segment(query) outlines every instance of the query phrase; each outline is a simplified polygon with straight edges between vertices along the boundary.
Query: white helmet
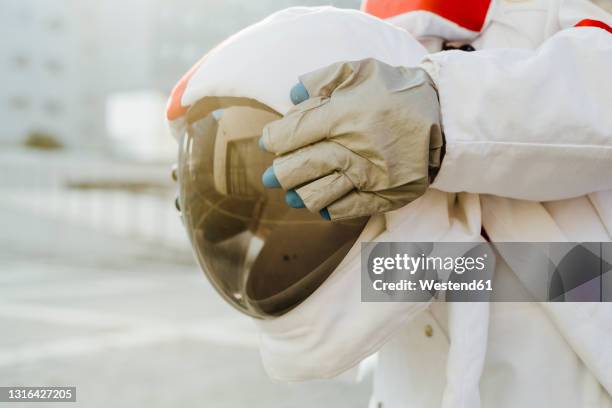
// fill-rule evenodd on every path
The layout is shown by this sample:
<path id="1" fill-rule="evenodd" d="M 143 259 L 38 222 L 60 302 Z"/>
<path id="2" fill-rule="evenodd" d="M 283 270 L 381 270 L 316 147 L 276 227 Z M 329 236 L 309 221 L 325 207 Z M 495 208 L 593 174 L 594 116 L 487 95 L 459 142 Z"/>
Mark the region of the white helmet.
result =
<path id="1" fill-rule="evenodd" d="M 200 99 L 208 97 L 233 97 L 253 99 L 284 115 L 292 106 L 289 96 L 290 88 L 296 84 L 300 75 L 339 62 L 374 58 L 393 66 L 416 66 L 428 51 L 404 30 L 377 18 L 359 11 L 329 7 L 296 7 L 280 11 L 230 37 L 209 52 L 188 71 L 173 89 L 167 108 L 167 117 L 176 138 L 183 136 L 186 114 Z"/>
<path id="2" fill-rule="evenodd" d="M 272 155 L 259 149 L 257 143 L 264 125 L 279 118 L 291 108 L 290 90 L 298 81 L 300 75 L 337 62 L 373 58 L 394 66 L 416 66 L 427 51 L 405 31 L 359 11 L 324 7 L 319 8 L 292 8 L 278 12 L 230 37 L 204 56 L 180 81 L 173 91 L 168 106 L 167 116 L 173 132 L 180 143 L 179 169 L 180 203 L 183 219 L 198 261 L 213 285 L 228 302 L 249 315 L 260 318 L 271 318 L 286 314 L 313 294 L 337 268 L 360 240 L 372 240 L 385 227 L 382 216 L 329 223 L 305 210 L 288 208 L 282 191 L 262 188 L 260 176 L 273 160 Z"/>

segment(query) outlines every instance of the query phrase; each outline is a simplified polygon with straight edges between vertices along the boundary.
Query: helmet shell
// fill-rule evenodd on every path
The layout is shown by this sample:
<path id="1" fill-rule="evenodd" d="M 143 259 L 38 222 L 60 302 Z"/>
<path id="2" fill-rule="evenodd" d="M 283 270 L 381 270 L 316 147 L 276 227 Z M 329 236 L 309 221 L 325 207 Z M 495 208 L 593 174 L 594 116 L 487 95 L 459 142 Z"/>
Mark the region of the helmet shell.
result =
<path id="1" fill-rule="evenodd" d="M 204 97 L 233 97 L 253 99 L 284 115 L 292 106 L 289 95 L 290 88 L 297 83 L 301 75 L 337 62 L 374 58 L 393 66 L 416 66 L 427 53 L 426 49 L 407 32 L 380 19 L 356 10 L 341 9 L 330 7 L 296 7 L 280 11 L 230 37 L 209 52 L 187 72 L 175 87 L 168 104 L 167 116 L 175 133 L 183 133 L 184 127 L 179 124 L 191 106 Z"/>

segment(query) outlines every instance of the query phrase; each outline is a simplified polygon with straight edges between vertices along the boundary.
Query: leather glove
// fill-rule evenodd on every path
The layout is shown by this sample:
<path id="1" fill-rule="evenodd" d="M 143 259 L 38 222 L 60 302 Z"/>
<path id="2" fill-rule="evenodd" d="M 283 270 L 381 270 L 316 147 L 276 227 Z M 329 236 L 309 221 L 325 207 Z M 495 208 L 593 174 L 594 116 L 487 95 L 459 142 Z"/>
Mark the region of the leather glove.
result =
<path id="1" fill-rule="evenodd" d="M 393 67 L 374 59 L 338 63 L 300 77 L 300 84 L 292 89 L 291 95 L 293 102 L 298 104 L 281 119 L 267 124 L 259 145 L 278 156 L 263 176 L 264 186 L 287 189 L 287 203 L 294 207 L 306 207 L 313 212 L 321 212 L 322 217 L 334 220 L 365 216 L 400 208 L 424 194 L 430 182 L 430 177 L 440 165 L 443 143 L 438 96 L 433 81 L 423 68 Z"/>

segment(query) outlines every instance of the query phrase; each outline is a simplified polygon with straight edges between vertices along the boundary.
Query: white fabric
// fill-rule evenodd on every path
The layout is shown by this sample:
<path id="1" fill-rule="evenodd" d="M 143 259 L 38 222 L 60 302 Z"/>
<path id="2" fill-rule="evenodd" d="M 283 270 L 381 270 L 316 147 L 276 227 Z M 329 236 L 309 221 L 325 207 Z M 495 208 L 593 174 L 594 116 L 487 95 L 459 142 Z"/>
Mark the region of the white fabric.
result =
<path id="1" fill-rule="evenodd" d="M 391 23 L 405 29 L 418 39 L 433 37 L 443 38 L 450 41 L 472 41 L 479 33 L 462 27 L 455 23 L 428 11 L 423 11 L 419 10 L 406 13 L 387 19 Z"/>
<path id="2" fill-rule="evenodd" d="M 361 60 L 367 58 L 374 58 L 393 66 L 416 66 L 426 53 L 426 49 L 405 31 L 381 20 L 355 10 L 343 10 L 330 7 L 297 7 L 280 11 L 236 34 L 208 53 L 189 81 L 181 100 L 182 106 L 188 106 L 205 96 L 232 96 L 256 99 L 284 115 L 292 106 L 288 92 L 297 82 L 300 75 L 337 62 Z"/>
<path id="3" fill-rule="evenodd" d="M 462 191 L 491 194 L 513 198 L 542 201 L 563 199 L 612 188 L 612 82 L 609 75 L 612 70 L 612 35 L 603 29 L 581 27 L 560 31 L 535 51 L 496 49 L 470 54 L 459 52 L 442 52 L 428 57 L 437 67 L 443 126 L 447 143 L 445 160 L 432 187 L 451 192 Z"/>
<path id="4" fill-rule="evenodd" d="M 569 27 L 586 17 L 610 23 L 610 16 L 585 1 L 533 1 L 499 2 L 486 29 L 472 44 L 478 49 L 501 48 L 505 50 L 483 52 L 478 64 L 452 64 L 467 57 L 456 51 L 430 57 L 428 70 L 435 75 L 441 94 L 445 131 L 449 145 L 439 182 L 455 192 L 470 183 L 471 191 L 504 194 L 498 187 L 505 187 L 516 196 L 535 199 L 567 197 L 606 187 L 609 180 L 594 172 L 592 164 L 583 161 L 573 168 L 577 174 L 565 173 L 570 151 L 588 148 L 591 143 L 599 143 L 604 153 L 589 149 L 584 157 L 609 159 L 611 94 L 609 84 L 610 33 L 592 28 L 573 29 L 560 34 L 544 47 L 554 60 L 540 59 L 538 63 L 558 62 L 542 70 L 523 70 L 521 83 L 505 84 L 506 76 L 524 67 L 512 66 L 518 57 L 526 67 L 535 61 L 538 54 L 531 51 L 560 29 Z M 475 339 L 488 331 L 487 347 L 471 347 L 450 332 L 450 343 L 455 342 L 456 349 L 437 347 L 448 359 L 443 406 L 451 407 L 583 406 L 612 407 L 611 389 L 612 365 L 612 309 L 609 304 L 566 304 L 492 303 L 489 320 L 475 320 L 472 314 L 448 314 L 448 327 L 461 327 Z M 480 196 L 483 226 L 493 241 L 524 241 L 611 240 L 612 192 L 600 192 L 585 196 L 543 204 L 485 195 Z M 424 403 L 422 394 L 409 395 L 384 385 L 407 370 L 384 363 L 400 357 L 414 368 L 428 363 L 419 354 L 422 349 L 431 354 L 432 341 L 421 335 L 421 343 L 402 345 L 392 340 L 381 349 L 371 407 L 438 407 L 437 401 Z M 548 182 L 523 169 L 533 169 L 539 163 L 528 161 L 529 149 L 505 150 L 504 144 L 545 142 L 554 145 L 537 160 L 548 160 Z M 501 256 L 497 262 L 495 279 L 518 288 L 526 278 L 520 265 L 509 266 Z M 504 154 L 488 156 L 486 165 L 476 169 L 472 160 L 479 162 L 482 146 L 470 140 L 499 145 Z M 469 98 L 480 89 L 513 89 L 510 95 L 482 94 L 476 103 Z M 486 56 L 503 55 L 509 59 L 491 71 Z M 422 322 L 415 320 L 398 334 L 422 331 Z M 453 365 L 456 371 L 465 370 L 466 375 L 457 382 L 451 379 Z M 599 170 L 609 177 L 609 162 L 599 161 Z M 482 374 L 469 368 L 485 357 Z M 465 185 L 449 187 L 448 176 Z M 554 147 L 561 139 L 567 145 L 560 151 Z M 464 122 L 470 129 L 454 126 L 455 120 Z M 453 83 L 447 74 L 461 71 Z M 575 130 L 573 136 L 567 133 L 568 126 Z M 464 396 L 449 402 L 449 396 Z M 583 112 L 587 116 L 578 118 L 575 114 Z M 511 178 L 502 171 L 511 169 Z M 506 48 L 525 48 L 512 52 Z M 486 313 L 486 305 L 482 305 L 481 314 Z M 440 388 L 425 388 L 424 393 Z M 479 390 L 471 385 L 479 381 Z M 432 386 L 438 383 L 430 376 Z M 561 85 L 555 78 L 563 78 Z"/>

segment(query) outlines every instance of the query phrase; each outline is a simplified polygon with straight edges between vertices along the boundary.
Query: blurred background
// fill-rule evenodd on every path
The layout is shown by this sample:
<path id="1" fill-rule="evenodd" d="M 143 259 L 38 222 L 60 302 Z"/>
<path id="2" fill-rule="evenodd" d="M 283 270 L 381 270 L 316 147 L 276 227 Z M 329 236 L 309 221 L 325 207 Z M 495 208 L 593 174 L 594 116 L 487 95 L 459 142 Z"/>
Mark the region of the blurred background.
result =
<path id="1" fill-rule="evenodd" d="M 196 60 L 223 38 L 275 11 L 289 6 L 330 4 L 357 9 L 360 0 L 128 0 L 4 0 L 0 1 L 0 275 L 0 386 L 77 386 L 77 403 L 66 406 L 101 407 L 295 407 L 366 407 L 371 385 L 342 379 L 301 384 L 274 384 L 264 374 L 257 349 L 257 340 L 253 324 L 221 301 L 195 264 L 173 202 L 175 193 L 169 173 L 177 149 L 163 122 L 165 101 L 173 85 Z M 612 0 L 599 0 L 600 5 L 612 10 Z"/>
<path id="2" fill-rule="evenodd" d="M 64 404 L 73 407 L 310 407 L 316 406 L 367 407 L 369 385 L 342 380 L 301 384 L 275 384 L 268 379 L 261 365 L 253 323 L 225 304 L 208 283 L 194 261 L 174 203 L 175 189 L 169 174 L 177 149 L 164 124 L 165 101 L 174 84 L 206 51 L 231 34 L 277 10 L 290 6 L 331 4 L 341 7 L 359 7 L 359 0 L 174 0 L 4 0 L 0 1 L 0 313 L 0 386 L 49 385 L 77 387 L 77 403 Z M 36 403 L 36 407 L 65 405 Z"/>

